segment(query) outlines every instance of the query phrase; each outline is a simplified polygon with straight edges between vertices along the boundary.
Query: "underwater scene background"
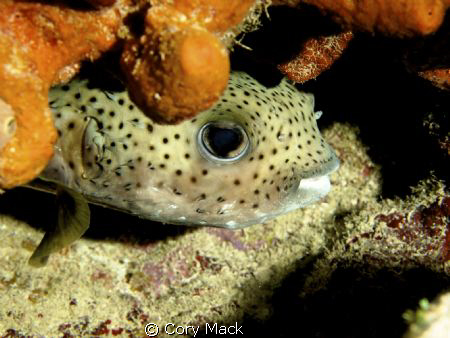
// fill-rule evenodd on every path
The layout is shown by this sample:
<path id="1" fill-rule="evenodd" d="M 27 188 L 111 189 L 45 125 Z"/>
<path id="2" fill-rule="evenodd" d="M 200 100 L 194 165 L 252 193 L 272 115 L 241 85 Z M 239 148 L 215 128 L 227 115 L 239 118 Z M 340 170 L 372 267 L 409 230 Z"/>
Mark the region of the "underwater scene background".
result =
<path id="1" fill-rule="evenodd" d="M 317 122 L 325 141 L 335 150 L 340 162 L 340 168 L 331 174 L 331 192 L 319 202 L 260 224 L 237 230 L 208 227 L 185 227 L 153 222 L 97 206 L 91 206 L 91 227 L 82 239 L 60 253 L 52 255 L 47 267 L 35 269 L 25 263 L 56 216 L 53 195 L 18 187 L 0 197 L 0 335 L 12 337 L 33 336 L 145 336 L 144 328 L 147 323 L 200 326 L 199 337 L 206 323 L 229 327 L 238 323 L 244 333 L 288 337 L 295 335 L 306 337 L 399 337 L 406 334 L 414 338 L 430 327 L 432 311 L 449 309 L 450 239 L 449 150 L 450 102 L 448 92 L 406 70 L 403 63 L 404 49 L 410 47 L 410 41 L 358 33 L 332 67 L 315 79 L 296 86 L 299 90 L 315 94 L 315 110 L 324 112 Z M 283 77 L 273 65 L 282 59 L 293 45 L 294 35 L 285 33 L 296 19 L 288 9 L 269 8 L 270 20 L 263 19 L 263 28 L 245 35 L 241 43 L 251 49 L 235 46 L 231 55 L 231 69 L 245 71 L 267 86 L 276 86 Z M 302 26 L 306 31 L 320 15 L 314 11 Z M 93 66 L 117 62 L 113 53 Z M 430 306 L 423 299 L 434 303 Z"/>

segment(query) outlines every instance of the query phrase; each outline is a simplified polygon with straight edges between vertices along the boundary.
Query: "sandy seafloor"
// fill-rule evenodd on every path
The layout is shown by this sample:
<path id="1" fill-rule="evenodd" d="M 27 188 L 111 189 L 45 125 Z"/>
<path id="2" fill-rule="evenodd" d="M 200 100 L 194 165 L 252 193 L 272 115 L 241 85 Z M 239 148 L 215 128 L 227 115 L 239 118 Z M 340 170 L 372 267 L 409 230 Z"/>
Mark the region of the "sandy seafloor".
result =
<path id="1" fill-rule="evenodd" d="M 204 336 L 205 324 L 223 326 L 241 326 L 243 334 L 313 337 L 401 337 L 409 328 L 402 315 L 409 309 L 416 309 L 423 298 L 441 305 L 432 315 L 418 314 L 418 323 L 410 333 L 413 337 L 438 327 L 430 336 L 443 337 L 450 332 L 450 304 L 448 295 L 436 300 L 450 288 L 450 277 L 448 227 L 450 202 L 446 182 L 449 170 L 448 154 L 436 144 L 436 135 L 430 133 L 425 120 L 441 121 L 441 128 L 448 128 L 449 114 L 448 94 L 407 72 L 398 58 L 398 50 L 392 51 L 396 41 L 362 36 L 356 38 L 345 55 L 327 72 L 302 88 L 316 94 L 317 109 L 325 112 L 319 124 L 327 140 L 335 149 L 341 161 L 341 168 L 331 176 L 332 192 L 318 203 L 263 224 L 236 231 L 213 228 L 190 228 L 154 223 L 98 207 L 93 207 L 91 228 L 83 238 L 59 254 L 54 254 L 45 268 L 38 269 L 27 266 L 27 260 L 56 213 L 52 196 L 25 189 L 16 189 L 0 196 L 0 335 L 13 337 L 30 336 L 145 336 L 144 328 L 147 323 L 156 323 L 163 334 L 165 324 L 200 326 Z"/>

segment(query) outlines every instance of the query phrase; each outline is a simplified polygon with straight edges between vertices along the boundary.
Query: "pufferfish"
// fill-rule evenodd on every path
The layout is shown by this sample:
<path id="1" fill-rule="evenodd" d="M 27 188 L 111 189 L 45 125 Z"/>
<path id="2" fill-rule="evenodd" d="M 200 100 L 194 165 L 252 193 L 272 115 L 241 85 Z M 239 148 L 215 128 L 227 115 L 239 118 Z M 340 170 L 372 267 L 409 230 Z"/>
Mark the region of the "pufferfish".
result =
<path id="1" fill-rule="evenodd" d="M 300 92 L 285 79 L 276 87 L 268 89 L 244 72 L 232 72 L 225 92 L 213 107 L 178 125 L 157 125 L 133 104 L 126 91 L 116 92 L 93 88 L 87 80 L 76 79 L 69 83 L 52 89 L 48 96 L 59 138 L 54 148 L 56 152 L 40 178 L 57 184 L 60 203 L 58 225 L 52 233 L 46 234 L 30 260 L 33 265 L 44 265 L 49 254 L 71 243 L 83 234 L 89 223 L 89 209 L 86 201 L 124 211 L 148 219 L 174 224 L 216 226 L 234 229 L 262 222 L 317 201 L 330 191 L 329 174 L 338 168 L 339 162 L 335 153 L 320 134 L 316 121 L 320 114 L 314 111 L 314 98 L 312 94 Z"/>

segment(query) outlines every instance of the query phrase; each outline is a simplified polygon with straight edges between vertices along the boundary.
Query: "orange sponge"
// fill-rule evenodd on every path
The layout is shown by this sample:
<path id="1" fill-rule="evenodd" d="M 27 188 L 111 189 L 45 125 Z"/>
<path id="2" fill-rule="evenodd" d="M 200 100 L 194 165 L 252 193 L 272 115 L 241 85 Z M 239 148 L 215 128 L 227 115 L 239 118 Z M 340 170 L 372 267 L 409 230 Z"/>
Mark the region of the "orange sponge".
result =
<path id="1" fill-rule="evenodd" d="M 122 58 L 122 66 L 126 75 L 132 98 L 145 113 L 149 114 L 151 118 L 161 123 L 176 123 L 212 106 L 226 87 L 230 68 L 227 50 L 220 39 L 226 31 L 241 22 L 253 4 L 255 0 L 176 0 L 171 2 L 161 1 L 152 1 L 153 6 L 148 9 L 145 19 L 145 30 L 142 35 L 129 37 Z"/>
<path id="2" fill-rule="evenodd" d="M 48 105 L 48 91 L 52 83 L 66 79 L 72 74 L 66 65 L 76 68 L 76 63 L 83 59 L 93 59 L 99 56 L 101 51 L 109 49 L 116 40 L 115 33 L 120 21 L 116 11 L 89 12 L 72 10 L 67 8 L 36 3 L 17 2 L 10 0 L 3 0 L 0 4 L 0 83 L 0 119 L 3 124 L 0 128 L 0 188 L 9 188 L 26 182 L 34 178 L 44 168 L 52 154 L 56 135 Z"/>
<path id="3" fill-rule="evenodd" d="M 146 20 L 146 32 L 138 38 L 129 40 L 126 44 L 122 57 L 122 64 L 128 80 L 128 85 L 132 99 L 139 105 L 142 110 L 150 115 L 152 119 L 164 123 L 173 123 L 178 122 L 210 107 L 218 98 L 226 86 L 229 72 L 229 62 L 227 50 L 221 43 L 218 38 L 203 27 L 197 27 L 191 23 L 179 19 L 181 14 L 174 11 L 174 15 L 168 15 L 164 8 L 165 16 L 161 15 L 162 7 L 158 10 L 154 8 L 148 12 Z"/>
<path id="4" fill-rule="evenodd" d="M 277 5 L 281 4 L 295 6 L 301 3 L 305 3 L 313 5 L 333 15 L 335 19 L 347 28 L 353 28 L 370 31 L 379 31 L 386 34 L 400 36 L 425 35 L 434 32 L 442 23 L 446 10 L 450 5 L 450 0 L 274 0 L 273 4 Z"/>

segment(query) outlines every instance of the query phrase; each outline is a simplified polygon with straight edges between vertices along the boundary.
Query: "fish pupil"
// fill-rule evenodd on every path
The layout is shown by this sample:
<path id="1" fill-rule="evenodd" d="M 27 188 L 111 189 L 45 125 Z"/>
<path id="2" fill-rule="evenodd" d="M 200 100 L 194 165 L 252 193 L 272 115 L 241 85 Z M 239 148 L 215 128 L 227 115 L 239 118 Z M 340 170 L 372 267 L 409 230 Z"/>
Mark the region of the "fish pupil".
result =
<path id="1" fill-rule="evenodd" d="M 223 128 L 212 126 L 210 126 L 207 131 L 206 136 L 210 149 L 214 152 L 214 155 L 224 158 L 229 157 L 229 154 L 237 149 L 242 144 L 243 140 L 243 136 L 240 130 L 236 128 Z"/>
<path id="2" fill-rule="evenodd" d="M 233 163 L 243 158 L 247 153 L 250 147 L 250 144 L 248 136 L 244 128 L 240 125 L 232 121 L 214 121 L 206 124 L 201 127 L 197 135 L 197 141 L 198 149 L 201 155 L 208 160 L 213 162 L 222 164 L 227 163 Z"/>

